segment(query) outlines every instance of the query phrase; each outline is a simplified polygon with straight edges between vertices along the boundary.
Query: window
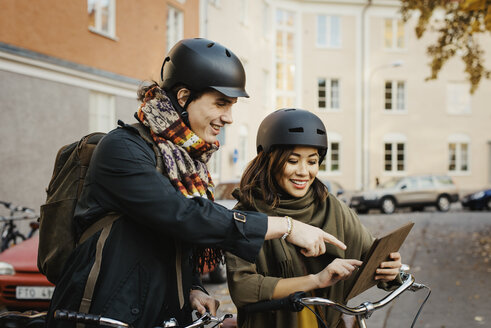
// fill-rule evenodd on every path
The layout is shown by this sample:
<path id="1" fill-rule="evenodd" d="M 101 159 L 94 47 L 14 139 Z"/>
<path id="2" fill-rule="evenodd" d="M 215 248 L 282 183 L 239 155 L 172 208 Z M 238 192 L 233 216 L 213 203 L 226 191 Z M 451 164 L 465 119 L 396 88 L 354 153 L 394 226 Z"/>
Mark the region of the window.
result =
<path id="1" fill-rule="evenodd" d="M 404 24 L 401 19 L 385 19 L 385 34 L 384 32 L 385 40 L 385 48 L 392 50 L 399 50 L 405 48 L 405 39 Z"/>
<path id="2" fill-rule="evenodd" d="M 108 132 L 116 127 L 115 112 L 115 100 L 113 95 L 106 94 L 97 92 L 91 91 L 89 97 L 89 132 Z"/>
<path id="3" fill-rule="evenodd" d="M 318 109 L 330 109 L 337 110 L 340 108 L 339 91 L 340 88 L 338 79 L 334 79 L 318 78 Z"/>
<path id="4" fill-rule="evenodd" d="M 275 48 L 276 58 L 276 108 L 294 107 L 295 103 L 295 77 L 296 73 L 295 54 L 295 13 L 286 10 L 278 9 L 276 12 L 276 44 Z"/>
<path id="5" fill-rule="evenodd" d="M 406 111 L 406 89 L 404 81 L 385 81 L 385 111 Z"/>
<path id="6" fill-rule="evenodd" d="M 317 47 L 330 47 L 337 48 L 341 47 L 341 33 L 340 18 L 339 16 L 323 15 L 317 15 Z"/>
<path id="7" fill-rule="evenodd" d="M 404 172 L 406 168 L 406 153 L 406 137 L 400 134 L 390 134 L 384 137 L 384 172 L 391 172 L 395 173 L 400 172 Z"/>
<path id="8" fill-rule="evenodd" d="M 338 173 L 341 171 L 340 160 L 341 136 L 336 133 L 332 132 L 328 134 L 328 151 L 325 158 L 323 162 L 319 167 L 319 170 L 325 172 Z"/>
<path id="9" fill-rule="evenodd" d="M 248 140 L 248 130 L 246 126 L 242 124 L 239 128 L 238 150 L 238 160 L 237 162 L 238 176 L 242 176 L 243 172 L 244 171 L 247 164 L 247 160 Z"/>
<path id="10" fill-rule="evenodd" d="M 183 13 L 179 10 L 171 6 L 168 7 L 167 24 L 167 51 L 169 51 L 177 42 L 183 38 Z"/>
<path id="11" fill-rule="evenodd" d="M 221 166 L 222 152 L 221 150 L 225 144 L 226 138 L 225 139 L 226 133 L 226 126 L 222 127 L 220 132 L 217 136 L 217 140 L 218 140 L 220 146 L 219 150 L 214 153 L 211 157 L 207 164 L 208 169 L 213 179 L 216 180 L 220 179 L 221 173 Z"/>
<path id="12" fill-rule="evenodd" d="M 212 155 L 207 164 L 208 169 L 210 174 L 211 175 L 213 180 L 219 179 L 220 177 L 220 169 L 221 155 L 221 151 L 219 150 Z"/>
<path id="13" fill-rule="evenodd" d="M 451 82 L 447 84 L 447 112 L 450 114 L 462 115 L 463 114 L 471 114 L 471 97 L 466 83 Z"/>
<path id="14" fill-rule="evenodd" d="M 89 19 L 89 30 L 107 36 L 115 38 L 115 0 L 87 0 L 88 13 Z"/>
<path id="15" fill-rule="evenodd" d="M 466 135 L 460 134 L 456 134 L 449 137 L 448 150 L 448 171 L 454 173 L 465 172 L 469 172 L 469 150 L 470 138 Z"/>

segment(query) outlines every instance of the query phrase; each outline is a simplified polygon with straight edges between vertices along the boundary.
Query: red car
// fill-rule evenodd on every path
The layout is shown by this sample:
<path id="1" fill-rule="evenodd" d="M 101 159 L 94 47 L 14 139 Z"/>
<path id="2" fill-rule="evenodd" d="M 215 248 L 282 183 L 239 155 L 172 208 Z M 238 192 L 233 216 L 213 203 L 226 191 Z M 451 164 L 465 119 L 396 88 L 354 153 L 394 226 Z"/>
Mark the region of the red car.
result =
<path id="1" fill-rule="evenodd" d="M 54 290 L 54 285 L 50 283 L 44 275 L 40 273 L 37 267 L 37 254 L 39 237 L 36 235 L 31 238 L 0 253 L 0 307 L 5 307 L 9 310 L 47 310 Z"/>

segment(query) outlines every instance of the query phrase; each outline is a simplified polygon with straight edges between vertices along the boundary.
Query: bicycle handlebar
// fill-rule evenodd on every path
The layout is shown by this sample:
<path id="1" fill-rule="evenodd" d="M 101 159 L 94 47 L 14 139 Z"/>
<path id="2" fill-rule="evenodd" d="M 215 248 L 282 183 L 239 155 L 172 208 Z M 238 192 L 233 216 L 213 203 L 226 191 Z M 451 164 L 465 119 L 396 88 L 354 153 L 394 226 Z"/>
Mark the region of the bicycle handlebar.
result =
<path id="1" fill-rule="evenodd" d="M 285 298 L 269 301 L 264 301 L 247 305 L 240 309 L 246 314 L 249 314 L 257 312 L 262 312 L 274 310 L 288 310 L 296 312 L 300 311 L 306 305 L 316 305 L 331 306 L 335 308 L 336 310 L 349 315 L 361 315 L 368 317 L 376 310 L 385 306 L 406 290 L 409 289 L 414 291 L 423 288 L 424 285 L 414 283 L 415 279 L 412 275 L 405 273 L 401 273 L 401 277 L 403 278 L 403 283 L 398 288 L 382 299 L 376 302 L 365 302 L 355 307 L 349 307 L 343 304 L 332 301 L 328 299 L 317 297 L 304 297 L 305 293 L 299 292 L 292 294 Z M 415 285 L 412 290 L 410 287 Z"/>
<path id="2" fill-rule="evenodd" d="M 0 204 L 1 204 L 12 212 L 24 212 L 33 214 L 36 212 L 32 209 L 27 207 L 21 206 L 14 206 L 11 202 L 7 202 L 3 201 L 0 200 Z"/>
<path id="3" fill-rule="evenodd" d="M 34 219 L 36 219 L 40 216 L 36 215 L 29 216 L 25 215 L 21 215 L 17 216 L 11 216 L 7 217 L 3 216 L 0 216 L 0 222 L 11 221 L 16 221 Z"/>
<path id="4" fill-rule="evenodd" d="M 99 315 L 89 314 L 80 313 L 71 311 L 63 310 L 56 310 L 53 317 L 57 320 L 68 321 L 79 323 L 83 323 L 91 325 L 102 326 L 107 326 L 116 328 L 121 327 L 125 327 L 129 328 L 131 326 L 123 322 L 109 318 L 105 318 Z"/>
<path id="5" fill-rule="evenodd" d="M 65 321 L 69 321 L 77 323 L 83 323 L 96 326 L 107 326 L 116 328 L 120 327 L 131 328 L 131 325 L 114 319 L 102 317 L 101 315 L 88 314 L 65 310 L 56 310 L 54 314 L 55 320 Z M 222 323 L 225 319 L 233 317 L 231 314 L 226 314 L 221 317 L 215 317 L 208 313 L 206 313 L 191 324 L 183 328 L 189 328 L 204 327 L 204 325 L 215 323 L 218 324 Z M 171 319 L 164 322 L 161 327 L 180 327 L 175 319 Z"/>
<path id="6" fill-rule="evenodd" d="M 395 290 L 390 293 L 382 299 L 373 303 L 368 301 L 361 304 L 355 307 L 349 307 L 343 304 L 331 301 L 327 299 L 316 297 L 311 297 L 303 298 L 299 301 L 306 305 L 319 305 L 332 306 L 338 311 L 345 314 L 352 315 L 362 315 L 368 318 L 374 311 L 379 309 L 385 306 L 391 302 L 401 294 L 413 285 L 415 280 L 413 276 L 409 274 L 405 273 L 400 276 L 404 279 L 402 284 Z"/>
<path id="7" fill-rule="evenodd" d="M 298 312 L 302 310 L 305 306 L 299 301 L 306 296 L 305 292 L 299 291 L 301 292 L 296 292 L 284 298 L 267 301 L 263 301 L 255 303 L 249 304 L 241 308 L 242 313 L 246 315 L 254 313 L 261 312 L 280 310 L 288 310 L 294 312 Z"/>

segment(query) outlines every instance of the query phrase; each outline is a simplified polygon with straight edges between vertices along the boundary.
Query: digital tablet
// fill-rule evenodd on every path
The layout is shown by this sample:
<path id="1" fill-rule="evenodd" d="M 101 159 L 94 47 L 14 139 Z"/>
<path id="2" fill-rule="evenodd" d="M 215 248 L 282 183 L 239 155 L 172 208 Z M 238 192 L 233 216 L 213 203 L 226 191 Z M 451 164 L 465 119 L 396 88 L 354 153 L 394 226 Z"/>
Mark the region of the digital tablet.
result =
<path id="1" fill-rule="evenodd" d="M 390 253 L 398 251 L 401 246 L 414 225 L 414 222 L 410 222 L 380 238 L 375 239 L 362 265 L 355 275 L 354 282 L 348 294 L 347 300 L 348 300 L 356 296 L 377 284 L 379 282 L 374 279 L 376 270 L 382 262 L 387 261 L 389 258 Z"/>

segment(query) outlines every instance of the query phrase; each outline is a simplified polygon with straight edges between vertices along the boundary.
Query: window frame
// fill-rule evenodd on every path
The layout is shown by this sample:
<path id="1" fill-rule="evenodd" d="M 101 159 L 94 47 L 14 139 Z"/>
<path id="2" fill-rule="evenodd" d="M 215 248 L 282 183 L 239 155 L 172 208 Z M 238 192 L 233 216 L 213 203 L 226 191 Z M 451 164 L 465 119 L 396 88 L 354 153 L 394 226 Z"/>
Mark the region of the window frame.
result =
<path id="1" fill-rule="evenodd" d="M 342 16 L 338 15 L 322 14 L 316 14 L 316 47 L 323 49 L 338 49 L 342 48 Z M 321 43 L 319 39 L 320 39 L 320 28 L 321 30 L 320 21 L 321 18 L 324 18 L 325 22 L 325 40 L 322 40 L 326 43 Z M 333 27 L 335 23 L 337 30 L 336 38 L 332 38 L 333 34 Z M 338 43 L 334 44 L 332 39 L 336 39 L 337 37 Z M 333 22 L 333 17 L 335 19 Z"/>
<path id="2" fill-rule="evenodd" d="M 317 110 L 321 111 L 336 112 L 341 111 L 341 79 L 337 78 L 317 77 Z M 322 97 L 320 97 L 321 88 L 320 84 L 321 80 L 324 80 L 325 84 L 324 88 L 325 96 L 323 97 L 325 105 L 324 107 L 321 107 L 320 104 Z M 333 96 L 333 82 L 337 82 L 337 96 L 335 99 Z M 333 106 L 333 104 L 336 100 L 337 104 L 337 107 Z"/>
<path id="3" fill-rule="evenodd" d="M 88 15 L 90 15 L 88 11 L 89 9 L 89 2 L 93 2 L 95 11 L 94 15 L 94 26 L 89 25 L 88 27 L 89 31 L 111 39 L 117 40 L 116 35 L 116 0 L 108 0 L 108 29 L 106 32 L 102 27 L 102 8 L 100 5 L 100 0 L 87 0 L 87 9 Z"/>
<path id="4" fill-rule="evenodd" d="M 384 137 L 383 140 L 382 162 L 384 175 L 393 176 L 402 176 L 407 174 L 408 153 L 407 138 L 402 134 L 397 133 L 393 134 L 389 134 Z M 399 154 L 398 145 L 403 144 L 402 156 L 403 154 L 402 162 L 403 168 L 402 170 L 398 170 L 399 161 L 398 156 Z M 390 170 L 386 170 L 387 160 L 387 151 L 386 146 L 391 145 L 390 154 L 391 157 L 390 162 Z M 395 150 L 395 156 L 393 155 Z"/>
<path id="5" fill-rule="evenodd" d="M 395 17 L 388 17 L 384 18 L 382 31 L 383 33 L 383 46 L 384 50 L 389 51 L 407 51 L 407 35 L 406 26 L 401 18 Z M 402 38 L 403 44 L 402 48 L 397 46 L 398 41 L 397 34 L 398 30 L 399 22 L 401 23 L 403 35 Z M 391 30 L 392 28 L 391 35 L 392 35 L 390 44 L 392 45 L 388 46 L 386 45 L 387 35 L 387 21 L 391 21 Z"/>
<path id="6" fill-rule="evenodd" d="M 276 8 L 275 15 L 275 57 L 274 61 L 275 67 L 275 87 L 275 104 L 277 108 L 295 107 L 297 98 L 297 55 L 295 45 L 298 41 L 296 32 L 297 24 L 297 15 L 294 11 L 282 8 Z M 293 25 L 283 24 L 283 21 L 279 22 L 278 15 L 291 15 Z M 288 52 L 288 38 L 290 35 L 292 42 L 291 53 Z M 280 35 L 281 37 L 283 51 L 280 54 L 279 39 L 278 41 Z M 291 83 L 292 89 L 287 89 Z M 292 74 L 288 74 L 288 70 L 290 70 Z M 290 75 L 292 76 L 291 82 L 289 78 Z M 281 69 L 278 68 L 282 65 Z"/>
<path id="7" fill-rule="evenodd" d="M 325 158 L 323 162 L 319 167 L 319 173 L 328 175 L 333 176 L 342 174 L 342 139 L 341 135 L 335 132 L 328 132 L 328 150 Z M 333 161 L 333 148 L 334 150 L 333 144 L 337 144 L 337 160 Z M 337 162 L 338 168 L 337 170 L 332 170 L 333 162 L 336 162 Z"/>
<path id="8" fill-rule="evenodd" d="M 408 97 L 407 96 L 407 85 L 406 81 L 402 80 L 389 80 L 384 80 L 384 105 L 383 109 L 384 113 L 397 114 L 407 114 L 408 110 L 407 101 Z M 391 87 L 391 95 L 390 100 L 391 108 L 387 110 L 387 100 L 390 98 L 387 98 L 387 84 L 390 83 Z M 403 107 L 402 109 L 397 108 L 401 105 L 400 100 L 399 85 L 402 84 L 403 88 L 403 94 L 402 92 L 403 99 L 402 103 Z"/>
<path id="9" fill-rule="evenodd" d="M 108 132 L 115 128 L 116 128 L 116 115 L 115 96 L 111 94 L 90 90 L 89 95 L 88 122 L 88 130 L 91 132 Z M 104 122 L 101 120 L 105 117 L 107 117 Z"/>
<path id="10" fill-rule="evenodd" d="M 447 146 L 447 173 L 452 176 L 459 175 L 471 175 L 471 141 L 470 137 L 464 134 L 454 134 L 449 136 Z M 455 153 L 453 154 L 454 158 L 452 159 L 451 145 L 455 145 Z M 454 162 L 455 168 L 453 171 L 451 168 L 452 162 Z M 466 165 L 466 169 L 462 169 L 463 165 Z M 462 149 L 465 144 L 465 151 Z"/>
<path id="11" fill-rule="evenodd" d="M 184 14 L 182 10 L 171 5 L 167 5 L 166 28 L 166 44 L 167 52 L 169 52 L 172 48 L 179 40 L 183 39 L 184 31 Z M 175 18 L 177 13 L 177 21 Z"/>

